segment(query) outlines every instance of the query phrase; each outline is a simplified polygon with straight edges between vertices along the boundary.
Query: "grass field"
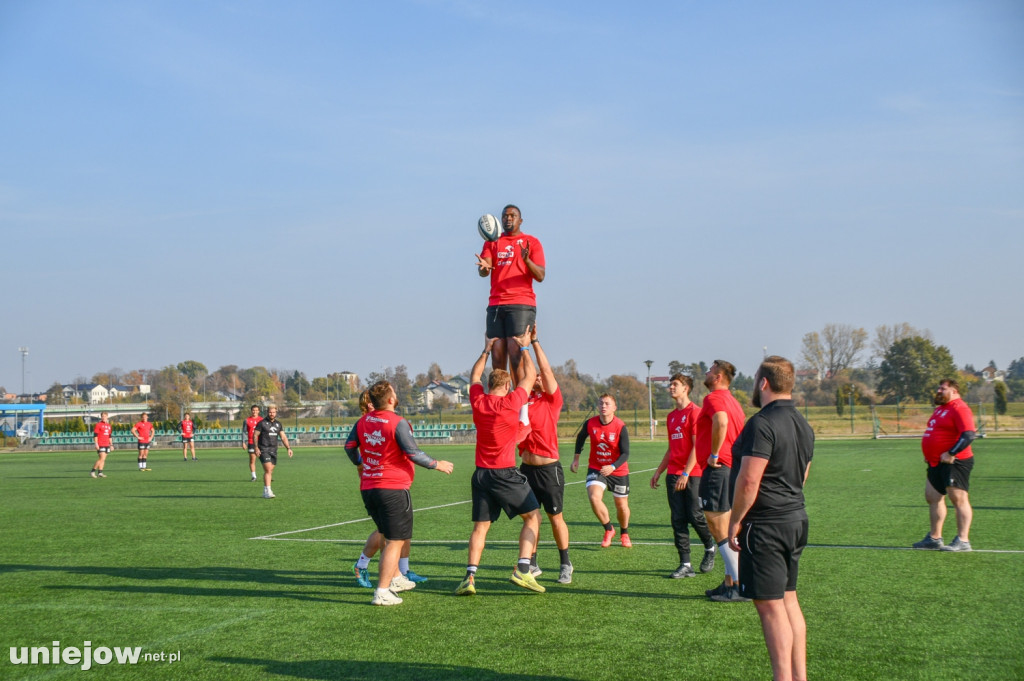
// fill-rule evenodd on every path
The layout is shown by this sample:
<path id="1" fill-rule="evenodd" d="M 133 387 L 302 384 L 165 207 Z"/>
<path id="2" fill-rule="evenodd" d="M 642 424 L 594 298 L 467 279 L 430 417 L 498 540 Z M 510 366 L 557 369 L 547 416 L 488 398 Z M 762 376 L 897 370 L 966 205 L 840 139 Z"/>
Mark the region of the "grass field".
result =
<path id="1" fill-rule="evenodd" d="M 547 594 L 528 593 L 508 583 L 520 521 L 496 522 L 477 578 L 478 596 L 458 599 L 451 594 L 464 573 L 473 451 L 469 446 L 433 447 L 430 454 L 456 462 L 453 476 L 420 470 L 412 494 L 417 511 L 412 567 L 429 578 L 394 608 L 371 608 L 371 591 L 356 587 L 348 571 L 372 525 L 364 519 L 354 470 L 340 449 L 300 449 L 280 463 L 274 485 L 278 499 L 262 500 L 260 483 L 248 483 L 247 458 L 242 450 L 200 451 L 199 462 L 183 464 L 178 451 L 155 451 L 150 457 L 152 473 L 137 472 L 133 450 L 116 451 L 107 462 L 108 479 L 89 479 L 92 453 L 15 453 L 0 456 L 3 521 L 0 525 L 0 637 L 5 648 L 29 647 L 141 647 L 143 655 L 181 658 L 96 666 L 87 673 L 74 664 L 13 664 L 6 653 L 0 659 L 0 679 L 110 678 L 115 679 L 484 679 L 489 681 L 539 679 L 769 679 L 770 670 L 757 617 L 752 604 L 711 604 L 702 593 L 722 581 L 721 561 L 712 574 L 682 581 L 666 578 L 676 564 L 663 488 L 649 489 L 650 472 L 660 459 L 665 443 L 633 442 L 631 501 L 633 549 L 597 547 L 600 531 L 589 509 L 580 477 L 567 473 L 566 514 L 573 540 L 574 584 L 557 586 L 557 554 L 544 525 L 540 558 Z M 809 672 L 812 679 L 1024 679 L 1024 503 L 1021 440 L 979 440 L 971 493 L 975 511 L 971 554 L 905 551 L 928 530 L 919 444 L 916 440 L 819 442 L 807 491 L 812 543 L 802 558 L 799 592 L 809 629 Z M 955 534 L 951 512 L 945 539 Z"/>

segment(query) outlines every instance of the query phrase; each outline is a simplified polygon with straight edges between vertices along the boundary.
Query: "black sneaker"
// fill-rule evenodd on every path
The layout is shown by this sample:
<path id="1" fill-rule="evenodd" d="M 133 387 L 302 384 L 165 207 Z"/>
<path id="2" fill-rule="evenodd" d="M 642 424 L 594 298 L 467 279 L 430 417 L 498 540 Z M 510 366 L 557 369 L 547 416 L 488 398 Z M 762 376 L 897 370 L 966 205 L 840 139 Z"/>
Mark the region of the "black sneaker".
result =
<path id="1" fill-rule="evenodd" d="M 677 579 L 695 577 L 696 574 L 691 566 L 687 564 L 682 564 L 669 576 L 673 579 Z"/>
<path id="2" fill-rule="evenodd" d="M 734 584 L 733 586 L 727 587 L 723 593 L 717 594 L 710 596 L 710 600 L 717 602 L 749 602 L 751 599 L 744 597 L 740 595 L 738 585 Z"/>
<path id="3" fill-rule="evenodd" d="M 912 545 L 914 549 L 933 550 L 939 550 L 944 546 L 942 538 L 932 538 L 929 532 L 921 541 L 915 543 Z"/>
<path id="4" fill-rule="evenodd" d="M 715 565 L 716 549 L 714 545 L 710 548 L 706 548 L 705 553 L 699 566 L 700 573 L 707 573 L 713 570 Z"/>
<path id="5" fill-rule="evenodd" d="M 718 586 L 713 589 L 709 589 L 705 591 L 705 596 L 711 597 L 725 593 L 730 587 L 726 586 L 724 581 Z"/>

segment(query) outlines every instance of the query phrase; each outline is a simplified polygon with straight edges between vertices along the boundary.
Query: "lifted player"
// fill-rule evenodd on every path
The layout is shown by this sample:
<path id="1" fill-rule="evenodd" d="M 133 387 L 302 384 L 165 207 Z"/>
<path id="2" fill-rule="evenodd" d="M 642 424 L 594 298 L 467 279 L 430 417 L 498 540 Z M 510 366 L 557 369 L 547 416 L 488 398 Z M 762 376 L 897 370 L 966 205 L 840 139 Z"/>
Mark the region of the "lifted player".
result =
<path id="1" fill-rule="evenodd" d="M 577 437 L 574 457 L 570 470 L 574 473 L 578 470 L 580 453 L 589 435 L 591 442 L 586 484 L 588 496 L 593 512 L 605 530 L 601 543 L 602 547 L 609 547 L 615 534 L 603 496 L 605 489 L 611 489 L 620 527 L 620 540 L 623 547 L 632 548 L 632 543 L 628 533 L 630 510 L 628 503 L 629 487 L 629 439 L 625 423 L 615 415 L 617 405 L 613 396 L 606 393 L 599 398 L 598 415 L 589 419 Z"/>

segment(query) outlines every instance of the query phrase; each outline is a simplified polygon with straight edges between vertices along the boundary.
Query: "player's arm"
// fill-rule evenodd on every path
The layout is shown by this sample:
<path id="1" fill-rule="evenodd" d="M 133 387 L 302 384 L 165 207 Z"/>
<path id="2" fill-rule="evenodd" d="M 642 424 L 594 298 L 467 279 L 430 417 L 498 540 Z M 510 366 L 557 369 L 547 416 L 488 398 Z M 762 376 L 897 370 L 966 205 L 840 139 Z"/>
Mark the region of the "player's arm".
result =
<path id="1" fill-rule="evenodd" d="M 671 454 L 671 446 L 666 451 L 663 457 L 651 479 L 650 486 L 653 490 L 658 488 L 658 483 L 662 474 L 667 468 Z"/>
<path id="2" fill-rule="evenodd" d="M 735 485 L 733 504 L 730 518 L 728 539 L 731 547 L 739 552 L 738 536 L 743 518 L 755 502 L 763 475 L 768 463 L 768 459 L 757 456 L 744 456 L 740 468 Z"/>
<path id="3" fill-rule="evenodd" d="M 523 376 L 517 385 L 526 391 L 527 395 L 532 391 L 537 379 L 537 371 L 530 354 L 528 351 L 530 346 L 530 335 L 531 329 L 527 328 L 522 335 L 514 337 L 517 343 L 522 357 L 522 362 L 520 367 L 523 371 Z"/>
<path id="4" fill-rule="evenodd" d="M 629 457 L 629 438 L 627 429 L 624 425 L 619 434 L 619 446 L 620 456 L 613 463 L 603 466 L 601 470 L 602 475 L 612 475 L 616 470 L 627 462 Z"/>
<path id="5" fill-rule="evenodd" d="M 526 239 L 520 250 L 524 263 L 531 275 L 538 283 L 544 280 L 546 273 L 545 267 L 535 262 L 532 257 L 531 247 L 529 239 Z M 538 240 L 536 247 L 541 253 L 541 259 L 543 259 L 543 252 Z"/>
<path id="6" fill-rule="evenodd" d="M 142 438 L 138 431 L 137 426 L 138 425 L 133 425 L 130 431 L 133 436 L 138 440 L 142 440 Z"/>
<path id="7" fill-rule="evenodd" d="M 578 470 L 579 464 L 579 459 L 584 445 L 589 435 L 585 422 L 579 433 L 578 433 L 574 449 L 574 456 L 570 469 L 574 473 Z"/>
<path id="8" fill-rule="evenodd" d="M 943 460 L 944 463 L 954 463 L 956 459 L 956 455 L 966 449 L 977 436 L 976 431 L 972 430 L 964 430 L 961 434 L 956 443 L 943 456 L 948 456 L 949 460 Z"/>
<path id="9" fill-rule="evenodd" d="M 283 425 L 279 432 L 279 436 L 286 448 L 290 459 L 293 455 L 293 452 L 284 429 Z"/>
<path id="10" fill-rule="evenodd" d="M 482 378 L 486 363 L 487 358 L 496 339 L 485 339 L 486 341 L 484 349 L 472 367 L 471 373 L 470 384 L 482 383 Z"/>
<path id="11" fill-rule="evenodd" d="M 437 470 L 450 475 L 454 467 L 451 462 L 435 460 L 420 449 L 415 441 L 409 422 L 402 418 L 396 428 L 395 435 L 397 443 L 405 455 L 416 465 L 433 470 Z"/>
<path id="12" fill-rule="evenodd" d="M 717 468 L 721 466 L 719 462 L 719 451 L 724 443 L 728 429 L 729 419 L 728 414 L 723 410 L 715 412 L 712 416 L 711 443 L 711 451 L 708 465 L 712 467 Z"/>
<path id="13" fill-rule="evenodd" d="M 359 444 L 357 428 L 358 424 L 354 424 L 349 434 L 344 446 L 347 455 L 354 465 L 360 466 L 362 462 L 359 448 Z"/>
<path id="14" fill-rule="evenodd" d="M 558 387 L 554 372 L 546 355 L 540 344 L 537 334 L 537 327 L 535 323 L 530 332 L 530 338 L 537 360 L 537 370 L 542 378 L 546 394 L 553 394 L 557 391 Z"/>
<path id="15" fill-rule="evenodd" d="M 493 261 L 491 256 L 488 252 L 489 248 L 487 243 L 485 243 L 481 252 L 476 257 L 479 277 L 487 277 L 493 271 Z"/>
<path id="16" fill-rule="evenodd" d="M 681 491 L 685 488 L 693 469 L 696 465 L 696 449 L 694 445 L 691 449 L 685 465 L 684 466 L 684 472 L 679 477 L 676 483 L 676 491 Z"/>
<path id="17" fill-rule="evenodd" d="M 262 434 L 263 426 L 264 422 L 261 418 L 261 420 L 254 428 L 253 433 L 253 437 L 254 451 L 256 456 L 260 456 L 261 452 L 260 451 L 259 441 Z"/>

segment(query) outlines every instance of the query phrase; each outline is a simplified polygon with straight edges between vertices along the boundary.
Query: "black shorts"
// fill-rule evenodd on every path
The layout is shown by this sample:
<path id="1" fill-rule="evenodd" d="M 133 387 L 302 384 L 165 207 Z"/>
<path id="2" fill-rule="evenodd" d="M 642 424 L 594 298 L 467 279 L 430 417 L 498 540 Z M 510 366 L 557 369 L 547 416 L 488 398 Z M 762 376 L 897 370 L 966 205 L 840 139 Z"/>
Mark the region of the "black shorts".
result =
<path id="1" fill-rule="evenodd" d="M 192 442 L 193 441 L 193 437 L 184 437 L 184 435 L 181 439 L 183 444 Z"/>
<path id="2" fill-rule="evenodd" d="M 539 503 L 549 515 L 556 515 L 563 512 L 564 483 L 564 473 L 561 463 L 557 461 L 552 463 L 538 466 L 522 464 L 520 468 L 521 473 L 526 476 L 527 480 Z"/>
<path id="3" fill-rule="evenodd" d="M 525 476 L 517 468 L 490 469 L 477 467 L 472 479 L 472 522 L 497 521 L 503 509 L 510 518 L 539 509 L 539 504 Z"/>
<path id="4" fill-rule="evenodd" d="M 614 497 L 619 498 L 624 498 L 629 496 L 629 475 L 617 476 L 613 475 L 609 476 L 602 475 L 598 469 L 588 468 L 586 483 L 586 488 L 595 485 L 599 485 L 611 491 Z"/>
<path id="5" fill-rule="evenodd" d="M 370 489 L 361 491 L 365 508 L 375 523 L 378 530 L 386 540 L 402 540 L 411 539 L 413 526 L 413 512 L 411 504 L 411 496 L 408 489 Z"/>
<path id="6" fill-rule="evenodd" d="M 796 591 L 799 559 L 808 539 L 808 519 L 787 522 L 769 523 L 756 521 L 743 523 L 738 538 L 741 549 L 739 555 L 739 588 L 741 596 L 761 600 L 773 600 L 782 599 L 786 591 Z"/>
<path id="7" fill-rule="evenodd" d="M 141 442 L 141 441 L 137 443 L 137 447 L 140 451 L 144 450 L 148 450 L 151 446 L 152 442 Z"/>
<path id="8" fill-rule="evenodd" d="M 97 453 L 108 453 L 111 451 L 112 447 L 110 446 L 102 446 L 97 448 Z"/>
<path id="9" fill-rule="evenodd" d="M 255 445 L 253 444 L 247 444 L 247 450 L 249 454 L 255 454 Z"/>
<path id="10" fill-rule="evenodd" d="M 974 460 L 973 456 L 967 459 L 958 460 L 953 464 L 941 463 L 934 467 L 929 467 L 927 471 L 927 478 L 932 487 L 941 494 L 945 495 L 949 486 L 968 492 L 970 475 L 974 465 Z"/>
<path id="11" fill-rule="evenodd" d="M 527 305 L 499 305 L 488 307 L 486 321 L 486 338 L 507 338 L 522 335 L 528 326 L 532 327 L 535 323 L 536 317 L 536 307 Z"/>
<path id="12" fill-rule="evenodd" d="M 270 450 L 261 448 L 259 458 L 262 463 L 270 463 L 276 466 L 277 460 L 277 449 Z"/>
<path id="13" fill-rule="evenodd" d="M 731 468 L 724 465 L 718 468 L 708 467 L 704 469 L 699 488 L 699 494 L 702 510 L 706 512 L 723 512 L 730 511 L 732 507 L 732 492 L 730 482 Z"/>

